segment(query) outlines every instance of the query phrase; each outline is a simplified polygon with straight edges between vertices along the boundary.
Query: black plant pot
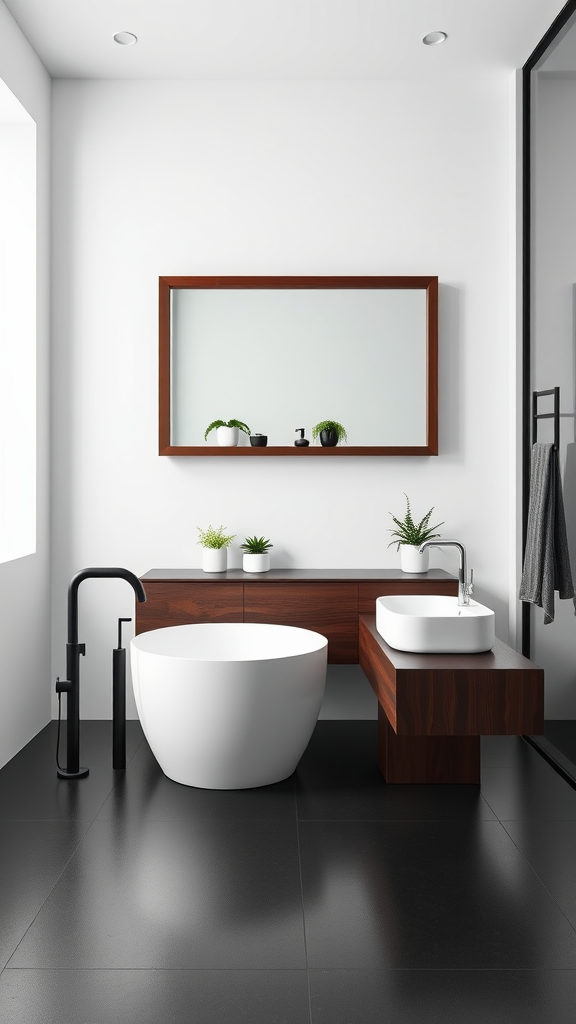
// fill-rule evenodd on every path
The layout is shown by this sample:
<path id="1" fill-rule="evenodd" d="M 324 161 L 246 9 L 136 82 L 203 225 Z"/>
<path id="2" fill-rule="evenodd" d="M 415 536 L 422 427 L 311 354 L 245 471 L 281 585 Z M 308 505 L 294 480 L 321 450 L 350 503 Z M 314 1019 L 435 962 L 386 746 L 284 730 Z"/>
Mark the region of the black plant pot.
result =
<path id="1" fill-rule="evenodd" d="M 332 429 L 325 429 L 320 432 L 320 440 L 322 446 L 336 446 L 338 442 L 338 434 L 336 430 Z"/>
<path id="2" fill-rule="evenodd" d="M 267 446 L 267 435 L 260 434 L 250 435 L 250 445 L 258 447 L 263 446 Z"/>

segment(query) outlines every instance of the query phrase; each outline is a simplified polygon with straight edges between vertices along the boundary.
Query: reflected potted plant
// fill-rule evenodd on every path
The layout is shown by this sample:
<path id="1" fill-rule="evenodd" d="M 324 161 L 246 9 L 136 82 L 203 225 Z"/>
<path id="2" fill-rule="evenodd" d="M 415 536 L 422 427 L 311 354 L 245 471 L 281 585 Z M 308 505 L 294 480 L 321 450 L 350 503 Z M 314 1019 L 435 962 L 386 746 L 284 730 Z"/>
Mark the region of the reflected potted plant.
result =
<path id="1" fill-rule="evenodd" d="M 254 537 L 246 537 L 245 542 L 240 545 L 240 548 L 244 550 L 243 559 L 243 571 L 255 573 L 264 572 L 270 570 L 270 560 L 269 549 L 273 546 L 271 542 L 263 537 L 252 536 Z"/>
<path id="2" fill-rule="evenodd" d="M 227 570 L 227 550 L 236 535 L 228 535 L 224 534 L 225 527 L 221 526 L 216 529 L 210 524 L 207 529 L 197 528 L 199 535 L 198 543 L 203 549 L 203 562 L 202 567 L 205 572 L 222 572 Z"/>
<path id="3" fill-rule="evenodd" d="M 225 421 L 220 419 L 212 422 L 207 428 L 205 432 L 205 442 L 208 438 L 208 434 L 216 428 L 217 443 L 222 446 L 237 446 L 238 444 L 240 430 L 250 436 L 251 430 L 245 423 L 236 419 L 232 419 Z"/>
<path id="4" fill-rule="evenodd" d="M 344 427 L 339 422 L 331 420 L 323 420 L 316 424 L 312 429 L 312 437 L 315 442 L 319 439 L 322 446 L 327 446 L 331 447 L 335 446 L 341 442 L 347 442 L 347 433 Z"/>
<path id="5" fill-rule="evenodd" d="M 421 553 L 418 548 L 424 541 L 440 536 L 440 534 L 432 532 L 444 523 L 442 522 L 429 527 L 429 523 L 434 507 L 432 507 L 418 523 L 414 523 L 409 498 L 405 493 L 406 501 L 406 512 L 402 521 L 391 514 L 397 529 L 389 530 L 394 538 L 387 547 L 395 544 L 401 555 L 401 567 L 403 572 L 414 573 L 422 573 L 427 571 L 429 566 L 429 549 Z"/>

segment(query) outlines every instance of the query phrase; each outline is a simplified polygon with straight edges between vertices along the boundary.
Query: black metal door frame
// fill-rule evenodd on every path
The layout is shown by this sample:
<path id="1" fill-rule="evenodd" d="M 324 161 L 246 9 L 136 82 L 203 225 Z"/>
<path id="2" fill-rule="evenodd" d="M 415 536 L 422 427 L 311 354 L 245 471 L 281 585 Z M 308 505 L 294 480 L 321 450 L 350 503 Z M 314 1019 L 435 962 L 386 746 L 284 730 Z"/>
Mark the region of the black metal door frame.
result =
<path id="1" fill-rule="evenodd" d="M 532 115 L 531 92 L 531 74 L 543 57 L 551 44 L 576 12 L 576 0 L 568 0 L 522 68 L 522 556 L 525 550 L 527 530 L 530 473 L 532 402 L 531 359 L 531 234 L 532 227 L 531 208 L 531 123 Z M 529 658 L 531 650 L 531 604 L 522 601 L 521 633 L 522 637 L 522 653 Z"/>

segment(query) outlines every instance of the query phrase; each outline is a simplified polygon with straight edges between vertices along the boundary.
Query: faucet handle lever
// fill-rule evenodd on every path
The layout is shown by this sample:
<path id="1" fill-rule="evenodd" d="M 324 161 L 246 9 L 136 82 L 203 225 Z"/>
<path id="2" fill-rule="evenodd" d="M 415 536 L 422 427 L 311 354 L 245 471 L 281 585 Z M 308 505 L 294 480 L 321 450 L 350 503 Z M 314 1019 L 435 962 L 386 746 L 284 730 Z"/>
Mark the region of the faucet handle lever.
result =
<path id="1" fill-rule="evenodd" d="M 125 618 L 123 617 L 118 619 L 118 649 L 122 649 L 122 623 L 126 622 L 130 622 L 133 620 L 130 618 Z"/>
<path id="2" fill-rule="evenodd" d="M 474 571 L 472 568 L 470 571 L 470 576 L 469 580 L 466 585 L 467 593 L 469 594 L 473 593 L 474 587 Z"/>

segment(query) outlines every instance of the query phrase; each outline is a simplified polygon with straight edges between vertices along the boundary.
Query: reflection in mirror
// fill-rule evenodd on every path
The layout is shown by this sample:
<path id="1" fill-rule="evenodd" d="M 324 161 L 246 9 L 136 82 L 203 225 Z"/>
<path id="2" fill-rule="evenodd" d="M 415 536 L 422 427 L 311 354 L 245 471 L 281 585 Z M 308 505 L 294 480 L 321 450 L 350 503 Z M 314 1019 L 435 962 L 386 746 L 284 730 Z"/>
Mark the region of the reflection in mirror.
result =
<path id="1" fill-rule="evenodd" d="M 160 450 L 162 454 L 286 454 L 436 454 L 437 278 L 161 278 L 160 283 Z M 335 449 L 293 447 L 301 426 L 312 441 L 312 427 L 324 419 L 334 419 L 345 426 L 348 443 Z M 239 448 L 218 449 L 216 430 L 203 439 L 207 428 L 214 420 L 240 419 L 255 433 L 267 435 L 268 447 L 251 447 L 248 436 L 240 432 Z"/>

